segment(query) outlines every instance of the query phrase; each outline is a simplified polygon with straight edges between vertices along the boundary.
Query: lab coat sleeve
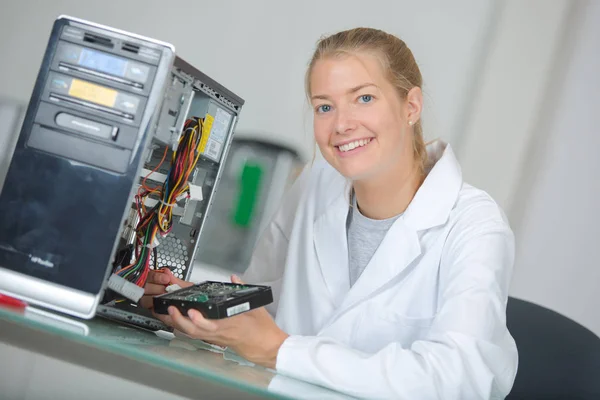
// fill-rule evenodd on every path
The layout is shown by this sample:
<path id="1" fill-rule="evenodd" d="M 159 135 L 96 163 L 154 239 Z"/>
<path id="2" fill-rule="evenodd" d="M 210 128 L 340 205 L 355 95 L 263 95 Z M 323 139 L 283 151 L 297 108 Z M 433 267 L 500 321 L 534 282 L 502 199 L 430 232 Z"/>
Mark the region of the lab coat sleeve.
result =
<path id="1" fill-rule="evenodd" d="M 273 317 L 275 317 L 281 288 L 281 284 L 288 251 L 289 238 L 297 208 L 308 183 L 311 169 L 311 165 L 307 165 L 283 197 L 281 202 L 271 221 L 262 232 L 255 248 L 248 267 L 241 278 L 245 283 L 270 286 L 273 294 L 273 302 L 265 307 Z"/>
<path id="2" fill-rule="evenodd" d="M 374 399 L 491 399 L 504 398 L 510 391 L 516 374 L 517 360 L 516 346 L 506 327 L 505 311 L 514 256 L 514 243 L 513 234 L 497 209 L 492 206 L 485 206 L 469 210 L 469 216 L 459 219 L 448 235 L 440 268 L 440 284 L 438 312 L 425 339 L 416 341 L 408 348 L 403 348 L 397 343 L 391 343 L 374 354 L 359 352 L 326 337 L 291 336 L 283 344 L 279 352 L 276 367 L 279 373 L 327 387 L 353 396 Z"/>

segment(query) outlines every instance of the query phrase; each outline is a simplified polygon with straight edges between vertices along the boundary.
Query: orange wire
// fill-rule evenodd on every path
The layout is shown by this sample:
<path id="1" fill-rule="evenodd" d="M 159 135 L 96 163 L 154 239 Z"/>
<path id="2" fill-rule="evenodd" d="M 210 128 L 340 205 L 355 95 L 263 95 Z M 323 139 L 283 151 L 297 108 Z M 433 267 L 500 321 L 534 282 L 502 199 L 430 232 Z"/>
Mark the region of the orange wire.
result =
<path id="1" fill-rule="evenodd" d="M 196 148 L 197 154 L 195 158 L 193 152 L 189 153 L 188 167 L 180 177 L 176 183 L 174 190 L 182 181 L 186 182 L 185 186 L 175 194 L 175 191 L 172 191 L 167 201 L 170 203 L 171 199 L 176 198 L 187 189 L 188 185 L 187 180 L 188 180 L 198 161 L 200 154 L 199 148 Z M 143 179 L 142 183 L 138 189 L 138 197 L 140 197 L 140 203 L 142 208 L 142 212 L 145 213 L 145 208 L 143 199 L 140 195 L 142 188 L 148 191 L 143 197 L 145 197 L 152 193 L 160 192 L 160 186 L 153 188 L 146 187 L 146 182 L 149 177 L 158 170 L 165 160 L 168 150 L 168 146 L 166 146 L 161 160 L 157 166 L 147 175 Z M 203 128 L 203 120 L 198 119 L 199 125 L 193 128 L 192 133 L 189 139 L 189 145 L 193 143 L 195 137 L 200 133 Z M 159 207 L 159 223 L 157 227 L 155 227 L 152 233 L 150 243 L 153 242 L 159 228 L 163 228 L 160 220 L 161 215 L 163 215 L 162 210 L 165 205 L 164 204 Z M 115 273 L 118 274 L 134 266 L 137 262 L 122 268 Z M 168 222 L 172 219 L 172 206 L 167 206 L 167 212 L 169 216 Z M 176 158 L 176 150 L 172 154 L 172 162 L 174 162 Z M 147 272 L 146 270 L 143 276 L 147 276 Z M 180 142 L 185 137 L 182 135 Z M 193 147 L 188 146 L 188 150 Z M 196 129 L 200 128 L 200 132 Z"/>
<path id="2" fill-rule="evenodd" d="M 145 189 L 152 193 L 159 190 L 157 190 L 159 186 L 153 189 L 148 188 L 146 185 L 146 181 L 150 175 L 154 173 L 160 168 L 164 161 L 168 152 L 168 146 L 165 146 L 165 150 L 163 154 L 163 156 L 159 164 L 143 179 L 142 184 L 141 186 Z"/>

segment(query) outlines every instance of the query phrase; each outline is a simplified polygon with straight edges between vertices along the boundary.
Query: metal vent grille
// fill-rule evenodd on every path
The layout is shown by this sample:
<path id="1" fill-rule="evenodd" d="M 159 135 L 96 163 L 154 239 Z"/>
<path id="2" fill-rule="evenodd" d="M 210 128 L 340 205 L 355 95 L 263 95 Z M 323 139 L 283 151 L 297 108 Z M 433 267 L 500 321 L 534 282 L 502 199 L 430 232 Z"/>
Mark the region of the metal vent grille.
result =
<path id="1" fill-rule="evenodd" d="M 159 239 L 161 244 L 157 247 L 158 253 L 158 268 L 166 267 L 170 268 L 173 273 L 177 278 L 184 279 L 185 273 L 189 259 L 188 250 L 181 240 L 171 234 L 167 236 Z M 149 265 L 154 265 L 154 256 L 152 255 L 150 260 L 151 264 Z"/>

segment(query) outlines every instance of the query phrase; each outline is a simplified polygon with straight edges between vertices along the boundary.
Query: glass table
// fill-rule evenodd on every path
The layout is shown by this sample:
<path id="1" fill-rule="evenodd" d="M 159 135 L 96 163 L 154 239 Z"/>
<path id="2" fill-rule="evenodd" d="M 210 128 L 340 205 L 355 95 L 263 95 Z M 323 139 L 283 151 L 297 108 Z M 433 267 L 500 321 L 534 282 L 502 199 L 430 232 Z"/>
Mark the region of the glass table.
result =
<path id="1" fill-rule="evenodd" d="M 0 341 L 6 344 L 112 375 L 185 398 L 260 399 L 349 399 L 345 395 L 284 376 L 249 362 L 232 352 L 216 349 L 203 342 L 180 337 L 164 331 L 153 332 L 100 318 L 82 320 L 28 308 L 22 310 L 0 307 Z"/>

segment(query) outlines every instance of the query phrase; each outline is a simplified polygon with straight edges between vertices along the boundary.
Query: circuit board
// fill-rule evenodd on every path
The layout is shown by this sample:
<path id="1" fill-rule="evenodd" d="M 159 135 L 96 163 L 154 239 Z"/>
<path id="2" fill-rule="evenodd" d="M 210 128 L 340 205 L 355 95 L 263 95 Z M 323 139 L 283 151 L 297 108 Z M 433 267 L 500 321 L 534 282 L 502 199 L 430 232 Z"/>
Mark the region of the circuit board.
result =
<path id="1" fill-rule="evenodd" d="M 184 316 L 190 308 L 200 311 L 206 318 L 213 319 L 227 318 L 244 312 L 270 304 L 273 300 L 271 288 L 267 286 L 251 285 L 207 281 L 192 286 L 154 297 L 154 311 L 159 314 L 167 314 L 168 306 L 176 306 Z"/>

